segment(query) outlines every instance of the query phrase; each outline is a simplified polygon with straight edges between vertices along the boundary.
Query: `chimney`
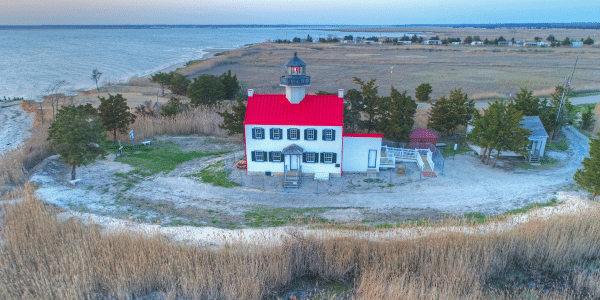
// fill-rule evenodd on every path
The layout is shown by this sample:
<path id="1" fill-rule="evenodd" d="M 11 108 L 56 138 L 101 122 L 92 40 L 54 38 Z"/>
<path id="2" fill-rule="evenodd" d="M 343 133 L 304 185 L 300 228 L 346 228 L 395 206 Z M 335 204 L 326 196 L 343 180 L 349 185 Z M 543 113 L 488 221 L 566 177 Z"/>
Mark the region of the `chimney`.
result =
<path id="1" fill-rule="evenodd" d="M 338 89 L 338 96 L 339 98 L 343 98 L 344 96 L 344 90 L 342 89 Z"/>
<path id="2" fill-rule="evenodd" d="M 248 97 L 253 97 L 254 91 L 253 89 L 248 89 Z"/>

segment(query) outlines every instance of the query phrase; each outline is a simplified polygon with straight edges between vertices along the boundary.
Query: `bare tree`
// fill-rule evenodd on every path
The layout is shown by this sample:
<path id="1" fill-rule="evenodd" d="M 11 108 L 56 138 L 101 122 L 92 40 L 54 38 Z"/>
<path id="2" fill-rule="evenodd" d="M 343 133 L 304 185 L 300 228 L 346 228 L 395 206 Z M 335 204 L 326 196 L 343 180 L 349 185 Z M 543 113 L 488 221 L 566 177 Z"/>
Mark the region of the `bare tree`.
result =
<path id="1" fill-rule="evenodd" d="M 59 101 L 61 97 L 64 97 L 64 94 L 61 94 L 60 92 L 62 88 L 69 84 L 66 80 L 54 80 L 44 91 L 46 95 L 45 98 L 47 98 L 49 101 L 52 107 L 53 113 L 53 120 L 55 120 L 55 112 L 58 108 Z"/>
<path id="2" fill-rule="evenodd" d="M 97 70 L 99 69 L 94 69 L 92 75 L 91 79 L 95 81 L 97 88 L 98 93 L 99 91 L 99 87 L 98 83 L 102 75 L 102 73 Z"/>

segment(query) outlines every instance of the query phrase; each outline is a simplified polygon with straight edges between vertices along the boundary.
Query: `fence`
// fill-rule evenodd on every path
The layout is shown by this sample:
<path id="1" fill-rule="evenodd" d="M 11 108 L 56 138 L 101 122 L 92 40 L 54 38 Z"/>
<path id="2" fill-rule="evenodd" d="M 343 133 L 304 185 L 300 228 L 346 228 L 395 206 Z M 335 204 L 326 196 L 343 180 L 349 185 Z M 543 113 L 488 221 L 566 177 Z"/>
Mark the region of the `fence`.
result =
<path id="1" fill-rule="evenodd" d="M 411 182 L 422 180 L 428 180 L 428 178 L 423 177 L 420 168 L 414 163 L 401 163 L 397 164 L 403 168 L 405 174 L 398 174 L 395 169 L 383 170 L 376 173 L 346 173 L 341 177 L 331 177 L 327 180 L 315 180 L 313 175 L 304 174 L 300 180 L 299 188 L 295 189 L 283 188 L 283 176 L 251 175 L 246 174 L 245 168 L 239 168 L 235 165 L 246 156 L 243 147 L 238 147 L 225 156 L 225 170 L 228 179 L 245 187 L 274 192 L 278 192 L 294 194 L 327 194 L 360 193 L 364 192 L 373 193 L 386 193 L 391 192 L 391 187 L 405 184 Z"/>
<path id="2" fill-rule="evenodd" d="M 440 174 L 445 175 L 444 170 L 444 159 L 440 151 L 434 145 L 427 143 L 406 143 L 387 141 L 382 141 L 382 146 L 397 148 L 412 149 L 416 150 L 422 155 L 427 155 L 427 160 L 429 164 L 435 172 Z M 420 150 L 425 150 L 427 149 L 432 152 L 427 153 L 427 151 L 418 151 Z"/>

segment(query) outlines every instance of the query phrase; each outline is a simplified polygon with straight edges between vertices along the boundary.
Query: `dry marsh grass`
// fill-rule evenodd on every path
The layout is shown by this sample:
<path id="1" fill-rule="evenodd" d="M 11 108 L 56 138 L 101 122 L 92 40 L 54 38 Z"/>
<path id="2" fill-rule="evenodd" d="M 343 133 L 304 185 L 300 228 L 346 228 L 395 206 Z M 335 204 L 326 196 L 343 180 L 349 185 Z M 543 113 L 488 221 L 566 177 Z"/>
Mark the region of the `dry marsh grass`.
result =
<path id="1" fill-rule="evenodd" d="M 336 237 L 336 231 L 318 236 L 296 234 L 277 245 L 243 246 L 231 243 L 219 250 L 172 243 L 164 238 L 122 233 L 104 233 L 95 225 L 87 226 L 76 220 L 61 220 L 36 199 L 33 187 L 26 186 L 20 203 L 5 207 L 0 250 L 0 299 L 134 299 L 147 297 L 169 299 L 262 299 L 288 284 L 294 279 L 306 275 L 314 275 L 350 286 L 349 297 L 357 299 L 571 299 L 600 297 L 600 243 L 600 218 L 595 210 L 576 217 L 556 218 L 550 221 L 530 222 L 508 233 L 484 235 L 443 234 L 404 241 L 370 242 L 350 237 Z"/>
<path id="2" fill-rule="evenodd" d="M 218 136 L 225 136 L 229 132 L 219 127 L 223 122 L 223 118 L 217 113 L 228 109 L 229 105 L 222 105 L 214 107 L 199 107 L 179 114 L 174 118 L 158 116 L 138 116 L 135 122 L 130 126 L 129 130 L 134 130 L 136 142 L 138 141 L 166 134 L 178 135 L 181 134 L 198 134 Z M 129 141 L 130 139 L 128 134 L 120 134 L 116 137 L 123 141 Z"/>
<path id="3" fill-rule="evenodd" d="M 0 185 L 20 185 L 26 182 L 27 174 L 27 170 L 29 170 L 50 155 L 49 149 L 51 149 L 47 140 L 48 134 L 49 122 L 42 124 L 38 123 L 33 127 L 31 136 L 22 145 L 17 148 L 0 155 Z"/>

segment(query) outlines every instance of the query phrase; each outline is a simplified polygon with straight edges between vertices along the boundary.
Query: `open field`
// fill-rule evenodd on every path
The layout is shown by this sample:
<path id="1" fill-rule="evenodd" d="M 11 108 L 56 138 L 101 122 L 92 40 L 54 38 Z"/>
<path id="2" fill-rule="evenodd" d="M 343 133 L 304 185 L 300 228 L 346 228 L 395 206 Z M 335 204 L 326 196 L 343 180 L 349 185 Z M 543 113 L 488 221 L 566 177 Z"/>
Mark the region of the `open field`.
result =
<path id="1" fill-rule="evenodd" d="M 263 43 L 244 49 L 233 51 L 196 65 L 178 70 L 182 74 L 194 77 L 203 74 L 219 75 L 230 70 L 249 88 L 260 94 L 283 93 L 284 89 L 279 86 L 278 78 L 285 73 L 283 66 L 297 50 L 300 58 L 308 64 L 307 73 L 311 76 L 312 86 L 306 89 L 309 94 L 322 90 L 335 93 L 338 88 L 347 90 L 358 87 L 351 79 L 357 77 L 366 80 L 376 77 L 380 95 L 389 95 L 390 84 L 402 91 L 407 90 L 409 95 L 414 95 L 414 89 L 421 83 L 430 83 L 433 88 L 432 98 L 437 99 L 457 87 L 462 87 L 472 99 L 480 100 L 501 97 L 507 98 L 512 94 L 518 93 L 521 87 L 526 87 L 539 96 L 547 96 L 553 91 L 555 86 L 564 84 L 564 80 L 570 73 L 579 54 L 579 62 L 573 81 L 574 91 L 600 91 L 600 66 L 596 63 L 600 58 L 600 47 L 569 48 L 535 48 L 490 46 L 480 47 L 461 45 L 439 46 L 415 45 L 314 44 L 273 44 Z"/>

